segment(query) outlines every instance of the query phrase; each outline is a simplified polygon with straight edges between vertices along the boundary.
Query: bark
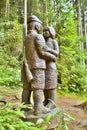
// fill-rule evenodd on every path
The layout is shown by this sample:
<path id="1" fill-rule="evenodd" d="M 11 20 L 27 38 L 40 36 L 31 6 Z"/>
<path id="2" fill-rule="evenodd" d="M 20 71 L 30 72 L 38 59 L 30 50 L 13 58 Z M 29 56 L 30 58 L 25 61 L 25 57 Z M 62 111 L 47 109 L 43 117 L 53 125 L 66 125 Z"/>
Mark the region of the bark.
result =
<path id="1" fill-rule="evenodd" d="M 9 18 L 10 6 L 10 0 L 6 0 L 6 3 L 5 14 L 6 17 Z"/>
<path id="2" fill-rule="evenodd" d="M 48 17 L 46 17 L 47 13 L 47 0 L 40 0 L 41 10 L 39 11 L 41 11 L 43 15 L 42 16 L 43 26 L 49 25 L 48 24 Z"/>
<path id="3" fill-rule="evenodd" d="M 78 23 L 77 26 L 77 30 L 78 36 L 82 38 L 84 35 L 85 30 L 84 27 L 84 10 L 82 8 L 82 2 L 81 4 L 80 0 L 77 0 L 75 1 L 76 5 L 77 19 Z M 80 50 L 84 51 L 82 50 L 84 50 L 84 45 L 83 41 L 81 41 L 80 46 Z M 85 66 L 85 62 L 84 58 L 80 60 L 80 64 L 83 66 Z"/>
<path id="4" fill-rule="evenodd" d="M 33 5 L 32 0 L 28 0 L 28 4 L 27 2 L 28 6 L 27 5 L 28 9 L 27 7 L 28 14 L 27 12 L 28 16 L 29 17 L 32 13 L 32 3 Z"/>

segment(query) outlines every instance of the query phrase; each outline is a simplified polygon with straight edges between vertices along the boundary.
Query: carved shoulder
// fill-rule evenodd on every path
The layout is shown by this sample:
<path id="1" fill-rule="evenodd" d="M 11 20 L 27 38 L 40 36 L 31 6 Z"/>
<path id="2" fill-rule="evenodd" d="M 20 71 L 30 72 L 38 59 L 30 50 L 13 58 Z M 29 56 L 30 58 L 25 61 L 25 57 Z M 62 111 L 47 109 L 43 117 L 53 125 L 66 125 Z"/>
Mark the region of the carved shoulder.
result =
<path id="1" fill-rule="evenodd" d="M 55 50 L 59 52 L 59 46 L 57 41 L 55 40 L 52 41 L 54 49 Z"/>
<path id="2" fill-rule="evenodd" d="M 41 41 L 45 43 L 44 37 L 40 34 L 37 34 L 36 36 L 36 40 L 39 41 Z"/>

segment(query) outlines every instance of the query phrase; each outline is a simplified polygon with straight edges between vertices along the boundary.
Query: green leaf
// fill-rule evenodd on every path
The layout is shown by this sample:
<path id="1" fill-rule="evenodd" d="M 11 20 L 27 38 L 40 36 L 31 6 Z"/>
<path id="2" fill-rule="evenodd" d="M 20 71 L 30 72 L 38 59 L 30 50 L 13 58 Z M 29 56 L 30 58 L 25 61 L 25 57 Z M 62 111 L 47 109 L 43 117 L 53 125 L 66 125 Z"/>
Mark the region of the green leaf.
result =
<path id="1" fill-rule="evenodd" d="M 4 127 L 0 126 L 0 130 L 6 130 Z"/>
<path id="2" fill-rule="evenodd" d="M 7 126 L 9 130 L 17 130 L 11 125 L 7 124 L 6 128 Z"/>
<path id="3" fill-rule="evenodd" d="M 53 116 L 52 114 L 47 114 L 46 117 L 45 121 L 47 122 L 45 123 L 50 123 L 50 121 Z"/>
<path id="4" fill-rule="evenodd" d="M 65 126 L 65 130 L 69 130 L 68 126 L 65 122 L 64 128 Z"/>
<path id="5" fill-rule="evenodd" d="M 68 116 L 63 119 L 66 120 L 75 120 L 75 118 L 73 117 L 74 116 L 69 113 L 64 113 L 65 116 Z"/>
<path id="6" fill-rule="evenodd" d="M 45 121 L 41 118 L 39 118 L 36 123 L 36 125 L 41 124 Z"/>
<path id="7" fill-rule="evenodd" d="M 36 125 L 32 122 L 24 122 L 29 126 L 34 126 Z"/>

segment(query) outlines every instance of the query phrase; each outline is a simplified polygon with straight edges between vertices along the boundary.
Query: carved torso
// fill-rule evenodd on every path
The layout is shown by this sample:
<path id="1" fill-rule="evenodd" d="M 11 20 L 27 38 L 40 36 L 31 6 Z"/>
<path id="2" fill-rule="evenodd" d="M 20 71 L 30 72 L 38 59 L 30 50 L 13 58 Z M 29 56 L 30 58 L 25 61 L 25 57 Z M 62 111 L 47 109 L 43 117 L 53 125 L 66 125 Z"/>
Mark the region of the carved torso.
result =
<path id="1" fill-rule="evenodd" d="M 49 62 L 48 60 L 46 63 L 46 71 L 45 80 L 46 84 L 45 85 L 45 89 L 52 89 L 56 88 L 57 84 L 57 72 L 56 65 L 54 61 Z M 58 52 L 59 51 L 57 42 L 50 38 L 50 39 L 47 40 L 46 45 L 50 48 Z"/>
<path id="2" fill-rule="evenodd" d="M 56 67 L 55 62 L 51 61 L 51 62 L 48 61 L 47 60 L 46 65 L 47 70 L 48 68 L 56 70 Z M 54 43 L 53 39 L 49 39 L 46 43 L 47 46 L 52 49 L 55 50 L 55 41 Z M 56 51 L 58 51 L 57 49 Z"/>
<path id="3" fill-rule="evenodd" d="M 41 58 L 39 54 L 38 53 L 36 41 L 36 39 L 40 37 L 42 41 L 42 44 L 45 44 L 45 42 L 42 36 L 43 35 L 37 34 L 37 32 L 33 30 L 31 30 L 27 36 L 25 45 L 25 49 L 27 61 L 29 65 L 30 69 L 37 68 L 41 68 L 45 69 L 46 67 L 45 60 Z"/>

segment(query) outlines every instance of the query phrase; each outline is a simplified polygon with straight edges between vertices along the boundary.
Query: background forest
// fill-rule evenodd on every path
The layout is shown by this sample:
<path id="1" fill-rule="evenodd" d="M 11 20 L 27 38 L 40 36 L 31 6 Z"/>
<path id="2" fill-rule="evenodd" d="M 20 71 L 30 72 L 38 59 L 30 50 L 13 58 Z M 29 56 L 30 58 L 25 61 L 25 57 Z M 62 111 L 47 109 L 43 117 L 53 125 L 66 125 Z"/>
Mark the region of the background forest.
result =
<path id="1" fill-rule="evenodd" d="M 58 90 L 62 90 L 66 92 L 85 93 L 87 93 L 87 0 L 28 0 L 27 5 L 28 7 L 27 12 L 28 10 L 28 15 L 29 17 L 32 13 L 33 14 L 37 16 L 42 20 L 43 24 L 43 26 L 47 25 L 51 25 L 55 28 L 56 32 L 56 39 L 59 43 L 60 53 L 56 63 L 57 64 L 58 76 L 58 87 L 57 85 Z M 0 0 L 0 86 L 9 86 L 11 87 L 22 86 L 21 79 L 21 71 L 20 73 L 23 57 L 23 33 L 24 11 L 24 0 Z"/>

